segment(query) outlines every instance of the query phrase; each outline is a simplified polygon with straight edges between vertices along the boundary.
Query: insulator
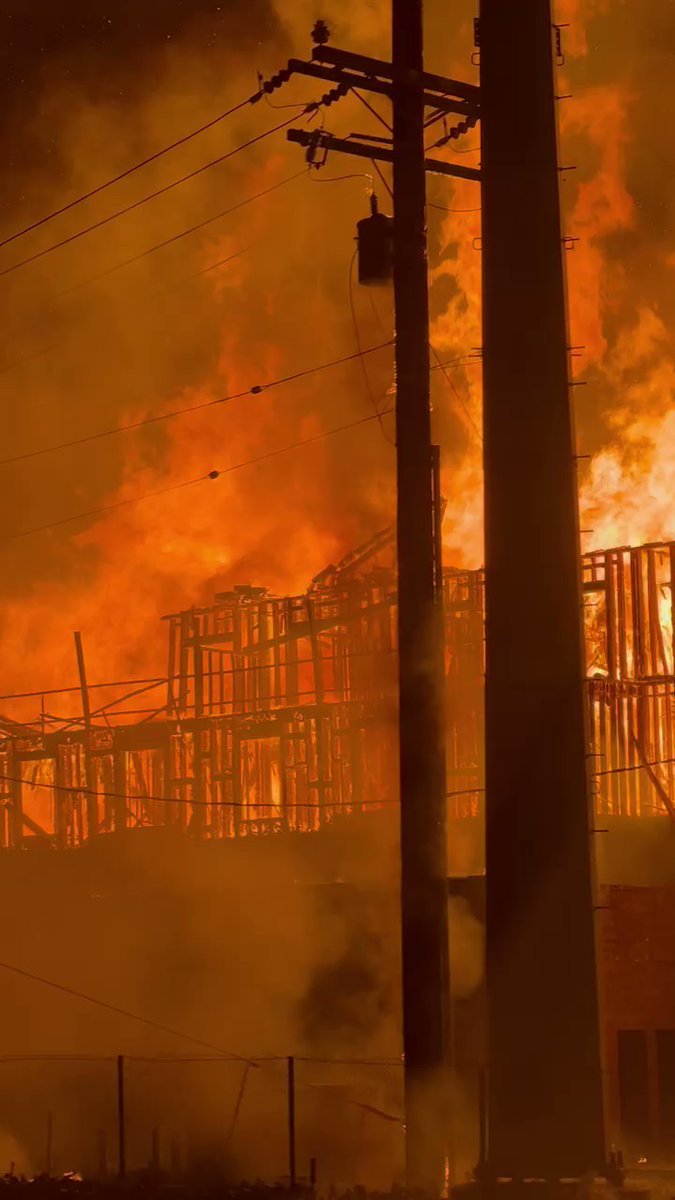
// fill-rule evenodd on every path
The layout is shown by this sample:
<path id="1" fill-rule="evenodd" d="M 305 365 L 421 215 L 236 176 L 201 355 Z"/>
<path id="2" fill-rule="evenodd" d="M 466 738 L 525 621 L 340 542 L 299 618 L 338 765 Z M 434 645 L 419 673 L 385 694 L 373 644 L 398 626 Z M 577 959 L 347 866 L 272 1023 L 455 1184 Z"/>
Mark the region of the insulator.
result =
<path id="1" fill-rule="evenodd" d="M 261 91 L 269 95 L 291 79 L 291 72 L 285 67 L 268 80 L 261 83 Z"/>
<path id="2" fill-rule="evenodd" d="M 324 45 L 330 40 L 330 30 L 325 21 L 321 19 L 318 19 L 313 27 L 311 36 L 314 43 L 318 45 Z"/>
<path id="3" fill-rule="evenodd" d="M 326 107 L 327 107 L 344 97 L 350 89 L 351 85 L 343 83 L 340 84 L 323 95 L 321 99 L 321 104 Z"/>
<path id="4" fill-rule="evenodd" d="M 371 215 L 359 221 L 357 225 L 358 267 L 359 284 L 366 286 L 380 286 L 391 282 L 393 275 L 393 219 L 378 211 L 377 197 L 373 194 L 370 199 L 371 205 Z"/>
<path id="5" fill-rule="evenodd" d="M 328 144 L 330 136 L 326 130 L 316 130 L 311 134 L 307 144 L 307 148 L 305 156 L 307 162 L 310 167 L 319 168 L 325 164 L 328 154 Z"/>

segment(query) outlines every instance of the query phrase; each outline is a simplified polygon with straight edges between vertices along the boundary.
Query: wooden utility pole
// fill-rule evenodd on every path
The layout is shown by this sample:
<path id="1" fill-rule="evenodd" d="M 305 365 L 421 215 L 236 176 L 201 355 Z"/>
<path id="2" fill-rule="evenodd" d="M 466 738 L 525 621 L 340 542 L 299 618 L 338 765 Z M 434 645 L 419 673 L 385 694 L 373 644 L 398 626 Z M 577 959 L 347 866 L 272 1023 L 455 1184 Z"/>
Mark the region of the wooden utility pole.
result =
<path id="1" fill-rule="evenodd" d="M 556 36 L 548 0 L 482 0 L 480 20 L 483 205 L 483 326 L 486 567 L 486 965 L 489 1004 L 488 1169 L 491 1176 L 557 1179 L 601 1170 L 605 1164 L 594 929 L 590 796 L 583 690 L 582 603 L 576 462 L 569 384 L 570 371 L 559 191 L 553 51 Z"/>
<path id="2" fill-rule="evenodd" d="M 393 141 L 391 146 L 336 138 L 324 131 L 290 130 L 288 139 L 306 146 L 310 165 L 331 149 L 393 164 L 393 274 L 395 305 L 397 507 L 402 973 L 406 1170 L 408 1187 L 436 1197 L 443 1190 L 449 1143 L 449 993 L 445 746 L 442 596 L 437 494 L 433 481 L 429 383 L 429 341 L 425 172 L 431 171 L 478 181 L 481 174 L 475 169 L 424 158 L 424 108 L 432 108 L 435 119 L 450 113 L 463 117 L 461 132 L 478 121 L 478 88 L 423 72 L 423 0 L 392 0 L 392 63 L 372 59 L 327 47 L 325 25 L 310 64 L 294 60 L 266 89 L 271 90 L 293 73 L 302 73 L 339 84 L 330 97 L 353 85 L 391 98 L 393 106 Z"/>
<path id="3" fill-rule="evenodd" d="M 396 396 L 400 803 L 403 1038 L 407 1173 L 408 1185 L 438 1196 L 443 1183 L 448 1142 L 447 1015 L 449 1004 L 447 864 L 446 859 L 445 734 L 438 665 L 444 652 L 436 600 L 429 376 L 429 338 L 425 177 L 422 0 L 392 0 L 394 257 Z"/>

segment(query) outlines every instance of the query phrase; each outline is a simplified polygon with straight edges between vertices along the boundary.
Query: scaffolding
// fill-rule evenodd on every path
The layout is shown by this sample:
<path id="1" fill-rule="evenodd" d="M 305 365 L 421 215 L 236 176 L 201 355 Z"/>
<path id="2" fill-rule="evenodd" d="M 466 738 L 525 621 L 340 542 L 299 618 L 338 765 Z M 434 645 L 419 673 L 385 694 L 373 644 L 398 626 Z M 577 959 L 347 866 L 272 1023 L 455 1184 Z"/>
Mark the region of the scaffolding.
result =
<path id="1" fill-rule="evenodd" d="M 0 848 L 18 848 L 44 839 L 55 848 L 77 847 L 95 837 L 136 829 L 164 827 L 203 839 L 220 839 L 286 831 L 311 832 L 345 814 L 381 809 L 397 803 L 397 710 L 396 581 L 392 530 L 386 530 L 316 578 L 303 596 L 277 597 L 247 585 L 217 596 L 213 605 L 167 616 L 168 650 L 165 703 L 132 723 L 95 713 L 52 730 L 3 721 L 0 730 Z M 597 812 L 609 816 L 675 815 L 675 691 L 673 630 L 675 543 L 594 552 L 583 557 L 589 731 Z M 484 592 L 482 571 L 445 570 L 443 583 L 446 668 L 448 801 L 451 820 L 481 817 L 483 792 Z"/>

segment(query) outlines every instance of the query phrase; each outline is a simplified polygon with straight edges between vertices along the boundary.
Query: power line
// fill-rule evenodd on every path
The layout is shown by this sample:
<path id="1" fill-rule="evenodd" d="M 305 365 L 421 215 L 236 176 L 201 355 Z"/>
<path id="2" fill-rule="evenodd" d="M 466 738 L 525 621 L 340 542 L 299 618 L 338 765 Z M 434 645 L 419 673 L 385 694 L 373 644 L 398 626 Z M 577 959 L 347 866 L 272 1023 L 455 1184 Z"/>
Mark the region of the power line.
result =
<path id="1" fill-rule="evenodd" d="M 122 269 L 139 261 L 153 253 L 177 242 L 190 235 L 203 229 L 209 225 L 230 215 L 247 205 L 268 195 L 307 174 L 308 168 L 302 170 L 274 184 L 226 209 L 191 226 L 164 240 L 149 247 L 135 255 L 93 276 L 89 277 L 57 295 L 54 299 L 58 299 L 104 278 Z"/>
<path id="2" fill-rule="evenodd" d="M 233 800 L 210 800 L 177 796 L 163 796 L 147 792 L 135 794 L 88 787 L 83 785 L 58 783 L 54 781 L 32 780 L 2 773 L 0 775 L 0 784 L 12 783 L 52 791 L 73 793 L 101 800 L 123 800 L 129 803 L 137 802 L 180 805 L 188 805 L 194 808 L 227 809 L 243 814 L 248 807 L 253 811 L 272 810 L 275 816 L 282 817 L 289 812 L 300 810 L 325 812 L 328 808 L 341 809 L 346 813 L 355 809 L 362 810 L 368 807 L 381 808 L 400 805 L 399 799 L 381 798 L 355 802 L 351 805 L 310 802 L 275 802 L 255 801 L 250 806 Z M 629 767 L 615 768 L 591 773 L 593 778 L 601 777 L 675 763 L 675 758 L 667 758 Z M 484 786 L 447 791 L 445 799 L 452 799 L 486 794 Z M 222 782 L 215 778 L 213 782 Z"/>
<path id="3" fill-rule="evenodd" d="M 6 458 L 0 460 L 0 467 L 31 459 L 47 454 L 85 444 L 198 411 L 223 404 L 251 395 L 257 395 L 274 388 L 355 360 L 360 356 L 374 353 L 391 345 L 393 340 L 316 366 L 295 372 L 264 384 L 257 384 L 247 389 L 208 401 L 169 412 L 159 414 L 85 436 Z"/>
<path id="4" fill-rule="evenodd" d="M 243 814 L 247 806 L 242 803 L 228 800 L 209 800 L 179 796 L 162 796 L 150 793 L 133 794 L 108 790 L 99 790 L 82 785 L 73 784 L 67 785 L 53 781 L 34 780 L 8 775 L 1 771 L 0 784 L 11 783 L 24 785 L 28 787 L 93 797 L 100 800 L 125 800 L 127 804 L 135 802 L 181 805 L 188 805 L 194 808 L 230 809 Z M 399 799 L 380 798 L 360 801 L 350 806 L 312 802 L 291 802 L 281 803 L 258 801 L 249 806 L 253 810 L 273 810 L 275 816 L 283 817 L 286 812 L 301 810 L 325 812 L 327 808 L 341 809 L 374 807 L 379 808 L 399 805 Z M 446 793 L 446 799 L 481 794 L 485 788 L 470 788 Z"/>
<path id="5" fill-rule="evenodd" d="M 41 984 L 126 1018 L 216 1052 L 224 1057 L 233 1061 L 246 1062 L 251 1060 L 224 1050 L 220 1047 L 169 1026 L 79 991 L 67 985 L 43 977 L 8 963 L 0 962 L 0 969 Z"/>
<path id="6" fill-rule="evenodd" d="M 152 200 L 195 178 L 204 172 L 228 160 L 237 154 L 285 128 L 298 118 L 292 117 L 241 144 L 235 148 L 147 195 L 65 238 L 15 263 L 0 270 L 0 277 L 5 276 L 31 263 L 40 259 L 54 251 L 73 243 L 82 237 L 105 226 L 116 219 L 133 211 Z"/>
<path id="7" fill-rule="evenodd" d="M 100 515 L 165 494 L 218 478 L 248 466 L 257 464 L 301 447 L 315 443 L 328 437 L 362 425 L 376 419 L 374 414 L 306 438 L 222 469 L 215 469 L 203 475 L 171 485 L 134 497 L 123 499 L 101 507 L 76 514 L 1 538 L 0 545 L 86 518 Z"/>
<path id="8" fill-rule="evenodd" d="M 459 214 L 463 214 L 476 213 L 481 211 L 481 207 L 468 208 L 462 209 L 448 207 L 427 201 L 427 207 L 448 213 Z"/>
<path id="9" fill-rule="evenodd" d="M 675 763 L 675 758 L 670 758 L 652 761 L 646 761 L 642 763 L 623 767 L 611 768 L 598 771 L 592 773 L 594 777 L 604 777 L 618 774 L 622 774 L 640 770 L 650 767 L 669 765 Z"/>
<path id="10" fill-rule="evenodd" d="M 371 163 L 388 193 L 393 200 L 393 190 L 376 159 L 370 159 Z"/>
<path id="11" fill-rule="evenodd" d="M 352 95 L 356 96 L 359 101 L 363 104 L 364 108 L 368 108 L 369 111 L 390 133 L 394 132 L 392 127 L 389 123 L 372 105 L 356 88 L 352 88 Z"/>
<path id="12" fill-rule="evenodd" d="M 33 1053 L 35 1054 L 12 1054 L 0 1055 L 0 1062 L 5 1064 L 31 1062 L 73 1063 L 77 1062 L 106 1063 L 116 1063 L 119 1055 Z M 312 1065 L 335 1066 L 357 1066 L 387 1068 L 400 1068 L 403 1064 L 403 1059 L 322 1058 L 303 1055 L 293 1055 L 296 1062 Z M 154 1064 L 171 1065 L 175 1064 L 214 1063 L 223 1063 L 223 1055 L 172 1055 L 168 1054 L 146 1055 L 124 1054 L 125 1063 Z M 250 1061 L 244 1060 L 246 1066 L 262 1063 L 286 1062 L 288 1055 L 257 1055 Z"/>
<path id="13" fill-rule="evenodd" d="M 38 698 L 43 696 L 73 693 L 81 693 L 81 684 L 66 687 L 41 690 L 28 692 L 0 695 L 0 701 L 15 699 Z M 135 686 L 143 684 L 159 686 L 168 682 L 167 677 L 152 677 L 152 678 L 129 680 L 121 680 L 99 683 L 88 683 L 88 690 L 101 689 L 119 686 Z"/>
<path id="14" fill-rule="evenodd" d="M 106 689 L 116 687 L 134 687 L 147 686 L 148 690 L 153 686 L 167 685 L 170 681 L 168 676 L 107 681 L 96 683 L 88 683 L 88 691 Z M 80 684 L 60 688 L 42 689 L 19 693 L 0 694 L 0 701 L 18 699 L 40 698 L 45 696 L 81 693 Z M 201 677 L 205 680 L 231 676 L 235 674 L 253 672 L 259 669 L 256 663 L 238 668 L 224 668 L 219 671 L 204 671 Z M 394 653 L 394 648 L 385 648 L 375 650 L 352 651 L 349 657 L 370 657 L 376 655 Z M 319 655 L 319 661 L 333 663 L 337 661 L 337 654 Z M 298 658 L 295 665 L 311 665 L 317 660 L 313 657 Z M 197 677 L 192 673 L 188 673 L 181 678 L 192 682 Z"/>
<path id="15" fill-rule="evenodd" d="M 324 178 L 320 178 L 315 172 L 310 172 L 309 177 L 312 182 L 326 184 L 345 180 L 360 179 L 369 179 L 372 188 L 373 178 L 370 174 L 359 172 Z"/>
<path id="16" fill-rule="evenodd" d="M 453 154 L 466 154 L 478 152 L 483 148 L 480 144 L 465 148 L 457 148 L 453 146 L 451 141 L 446 135 L 436 142 L 426 147 L 426 152 L 439 148 L 443 148 L 447 147 Z"/>
<path id="17" fill-rule="evenodd" d="M 222 1061 L 237 1062 L 245 1065 L 245 1072 L 240 1086 L 230 1131 L 231 1136 L 240 1109 L 249 1069 L 265 1066 L 274 1072 L 274 1065 L 285 1060 L 286 1056 L 270 1055 L 249 1058 L 231 1053 L 158 1022 L 153 1021 L 35 974 L 5 963 L 0 963 L 0 968 L 44 985 L 154 1028 L 216 1051 L 219 1057 L 206 1060 L 203 1056 L 197 1059 L 142 1056 L 123 1056 L 130 1061 L 140 1063 L 152 1063 Z M 117 1057 L 76 1055 L 66 1056 L 26 1055 L 26 1056 L 0 1056 L 1 1063 L 48 1061 L 106 1063 L 118 1061 Z M 351 1097 L 340 1097 L 344 1103 L 350 1104 L 390 1122 L 401 1123 L 401 1119 L 374 1106 Z M 400 1065 L 396 1064 L 382 1064 L 365 1060 L 361 1063 L 335 1060 L 333 1065 Z M 310 1083 L 301 1083 L 302 1090 L 314 1090 L 322 1085 Z M 321 1060 L 302 1058 L 298 1060 L 310 1064 L 314 1062 L 321 1064 Z"/>
<path id="18" fill-rule="evenodd" d="M 130 176 L 137 171 L 205 132 L 246 106 L 255 102 L 260 96 L 256 93 L 194 130 L 92 189 L 18 231 L 0 241 L 1 248 L 42 226 L 57 217 L 71 210 L 85 201 L 101 193 L 111 186 Z"/>
<path id="19" fill-rule="evenodd" d="M 448 385 L 451 389 L 461 407 L 468 422 L 474 434 L 481 445 L 484 442 L 482 436 L 474 421 L 469 409 L 456 386 L 447 371 L 447 365 L 442 363 L 438 354 L 434 347 L 430 343 L 430 349 L 432 354 L 436 360 L 436 365 L 441 371 Z"/>
<path id="20" fill-rule="evenodd" d="M 57 301 L 118 271 L 180 240 L 237 211 L 250 203 L 262 198 L 299 178 L 307 173 L 307 167 L 300 171 L 218 213 L 195 224 L 131 257 L 77 283 L 52 297 L 52 301 Z M 55 340 L 30 354 L 6 364 L 0 366 L 0 373 L 4 373 L 30 362 L 56 348 L 61 344 Z M 198 274 L 205 274 L 221 262 L 205 269 Z M 177 286 L 187 280 L 182 280 L 168 286 Z"/>
<path id="21" fill-rule="evenodd" d="M 460 149 L 452 146 L 452 144 L 448 142 L 443 142 L 442 145 L 446 146 L 453 154 L 465 154 L 480 152 L 483 147 L 479 144 L 471 147 Z"/>
<path id="22" fill-rule="evenodd" d="M 250 1058 L 232 1053 L 210 1043 L 163 1024 L 86 994 L 67 986 L 4 962 L 0 962 L 0 968 L 68 995 L 168 1034 L 175 1036 L 216 1052 L 221 1058 L 212 1061 L 224 1060 L 246 1064 L 246 1077 L 249 1068 L 256 1068 L 263 1064 L 275 1064 L 282 1060 L 280 1056 L 262 1056 L 258 1058 Z M 343 1097 L 343 1102 L 351 1104 L 389 1121 L 400 1123 L 400 1119 L 370 1105 L 349 1097 Z M 72 1061 L 111 1061 L 105 1058 L 85 1058 L 85 1056 L 72 1056 Z M 169 1060 L 137 1057 L 133 1061 L 159 1062 Z M 25 1056 L 24 1061 L 41 1061 L 37 1056 Z M 313 1089 L 320 1085 L 304 1083 L 302 1089 Z M 240 1095 L 236 1105 L 239 1109 L 244 1090 L 240 1086 Z M 20 1056 L 15 1059 L 0 1059 L 0 1061 L 21 1061 Z M 358 1065 L 371 1065 L 365 1062 Z M 64 1057 L 61 1061 L 69 1061 Z"/>
<path id="23" fill-rule="evenodd" d="M 354 334 L 361 371 L 367 396 L 377 418 L 382 435 L 387 443 L 391 446 L 395 446 L 395 442 L 387 433 L 378 404 L 373 393 L 365 364 L 357 315 L 355 306 L 353 273 L 358 251 L 355 250 L 350 262 L 348 273 L 348 286 L 350 309 Z"/>
<path id="24" fill-rule="evenodd" d="M 212 473 L 208 474 L 148 492 L 140 496 L 123 499 L 95 509 L 90 510 L 9 535 L 0 539 L 0 545 L 58 527 L 84 518 L 100 515 L 139 502 L 185 488 L 217 476 Z"/>

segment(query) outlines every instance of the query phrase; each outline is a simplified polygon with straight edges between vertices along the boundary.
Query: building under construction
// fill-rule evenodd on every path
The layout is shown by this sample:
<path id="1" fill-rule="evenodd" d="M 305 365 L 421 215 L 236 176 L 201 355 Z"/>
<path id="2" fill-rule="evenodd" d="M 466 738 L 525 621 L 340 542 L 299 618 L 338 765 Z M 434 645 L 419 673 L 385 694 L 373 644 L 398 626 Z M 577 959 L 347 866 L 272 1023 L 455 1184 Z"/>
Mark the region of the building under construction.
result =
<path id="1" fill-rule="evenodd" d="M 396 594 L 392 533 L 388 530 L 319 575 L 304 595 L 278 598 L 250 585 L 217 596 L 213 605 L 168 616 L 168 671 L 157 707 L 133 718 L 115 716 L 115 706 L 55 725 L 2 722 L 0 847 L 17 848 L 43 838 L 58 848 L 74 847 L 103 834 L 149 826 L 170 826 L 199 838 L 218 839 L 286 830 L 311 831 L 343 814 L 396 803 Z M 675 543 L 592 552 L 583 558 L 587 643 L 587 697 L 597 814 L 638 819 L 675 811 L 675 691 L 673 626 Z M 448 798 L 450 818 L 478 818 L 482 811 L 484 625 L 482 572 L 446 570 L 443 577 L 446 656 Z"/>
<path id="2" fill-rule="evenodd" d="M 226 887 L 234 854 L 246 853 L 252 880 L 269 868 L 270 854 L 291 834 L 315 864 L 306 878 L 317 880 L 322 854 L 311 855 L 312 837 L 366 821 L 370 832 L 397 826 L 396 718 L 397 714 L 396 595 L 393 534 L 387 529 L 343 561 L 322 571 L 304 595 L 278 598 L 250 585 L 216 597 L 213 605 L 168 616 L 168 673 L 98 707 L 89 694 L 78 718 L 43 716 L 31 724 L 2 720 L 0 842 L 6 853 L 2 879 L 6 904 L 24 907 L 38 884 L 68 892 L 70 905 L 54 937 L 68 938 L 75 956 L 87 950 L 80 927 L 98 892 L 107 892 L 122 939 L 129 903 L 135 924 L 146 919 L 123 888 L 152 887 L 137 864 L 138 883 L 112 882 L 106 866 L 146 837 L 190 847 L 190 861 L 218 854 L 217 876 Z M 673 590 L 675 543 L 592 552 L 583 558 L 587 656 L 586 696 L 595 798 L 597 846 L 604 858 L 600 969 L 606 984 L 603 1023 L 608 1070 L 610 1123 L 628 1152 L 675 1154 L 669 1113 L 675 1112 L 675 945 L 672 920 L 675 860 L 670 841 L 675 801 L 675 678 L 673 662 Z M 484 621 L 482 572 L 447 569 L 444 575 L 449 846 L 469 838 L 476 854 L 449 886 L 482 917 Z M 481 1005 L 458 1003 L 457 1068 L 474 1081 L 483 1050 Z M 646 844 L 650 848 L 640 876 L 614 869 L 606 847 L 624 846 L 634 864 Z M 231 912 L 232 899 L 218 899 L 212 882 L 205 913 Z M 102 917 L 93 909 L 87 919 L 95 930 Z M 130 713 L 138 692 L 147 708 Z M 291 893 L 279 892 L 279 905 L 292 903 Z M 654 869 L 654 834 L 661 865 Z"/>

